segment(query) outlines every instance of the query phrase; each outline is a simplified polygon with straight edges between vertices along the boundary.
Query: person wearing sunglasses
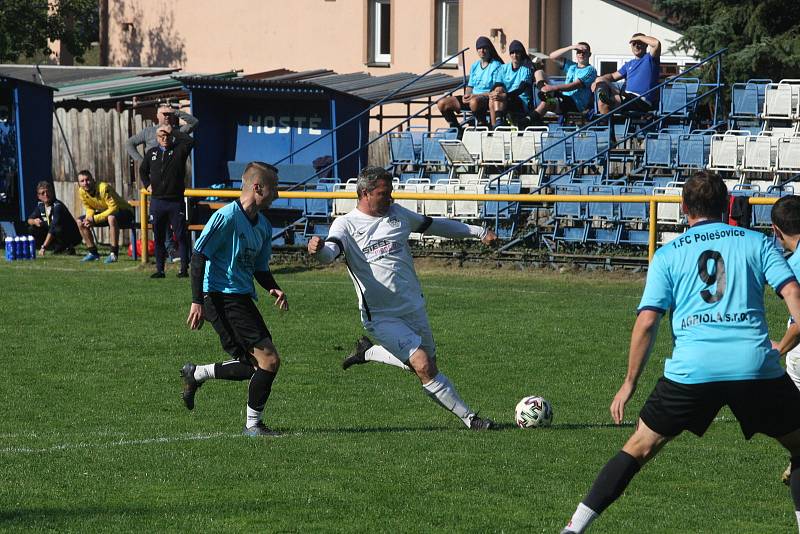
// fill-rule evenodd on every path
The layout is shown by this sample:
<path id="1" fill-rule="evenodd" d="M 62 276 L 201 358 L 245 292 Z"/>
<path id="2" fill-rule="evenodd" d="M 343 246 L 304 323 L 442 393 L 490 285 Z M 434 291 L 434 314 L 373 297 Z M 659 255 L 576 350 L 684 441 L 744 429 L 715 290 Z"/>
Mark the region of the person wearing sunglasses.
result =
<path id="1" fill-rule="evenodd" d="M 540 102 L 531 114 L 531 119 L 534 124 L 541 124 L 543 115 L 549 111 L 562 115 L 568 113 L 581 113 L 592 105 L 592 97 L 590 87 L 597 75 L 595 68 L 588 63 L 591 56 L 591 46 L 585 42 L 579 42 L 573 45 L 556 50 L 549 54 L 550 59 L 560 62 L 560 67 L 566 73 L 565 84 L 552 84 L 546 79 L 543 70 L 535 70 L 534 75 L 536 87 L 539 92 Z M 561 56 L 575 50 L 575 61 Z"/>
<path id="2" fill-rule="evenodd" d="M 596 79 L 591 90 L 597 94 L 598 102 L 598 111 L 604 115 L 623 103 L 641 96 L 643 97 L 627 108 L 631 111 L 649 112 L 657 108 L 659 97 L 658 91 L 648 92 L 659 83 L 661 44 L 659 40 L 654 37 L 645 35 L 641 33 L 635 33 L 629 41 L 634 58 L 625 63 L 619 70 L 602 76 Z M 621 91 L 612 82 L 625 79 L 625 88 Z"/>

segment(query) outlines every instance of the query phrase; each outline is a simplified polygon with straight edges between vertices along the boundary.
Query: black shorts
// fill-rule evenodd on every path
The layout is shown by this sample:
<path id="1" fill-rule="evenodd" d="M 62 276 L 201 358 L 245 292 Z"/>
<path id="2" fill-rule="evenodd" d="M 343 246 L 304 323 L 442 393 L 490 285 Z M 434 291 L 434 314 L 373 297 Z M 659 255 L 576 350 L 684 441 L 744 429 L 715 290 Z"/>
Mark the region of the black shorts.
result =
<path id="1" fill-rule="evenodd" d="M 647 100 L 643 99 L 639 99 L 631 105 L 627 107 L 623 111 L 651 112 L 657 107 Z M 620 93 L 621 101 L 623 104 L 640 96 L 633 93 L 624 92 L 624 91 Z"/>
<path id="2" fill-rule="evenodd" d="M 775 438 L 780 437 L 800 428 L 800 392 L 786 373 L 781 377 L 774 379 L 729 381 L 694 384 L 683 384 L 661 377 L 638 415 L 650 429 L 665 437 L 675 437 L 687 429 L 698 436 L 702 436 L 723 406 L 728 405 L 739 422 L 745 439 L 749 439 L 757 432 Z"/>
<path id="3" fill-rule="evenodd" d="M 462 96 L 461 97 L 460 95 L 455 97 L 458 101 L 460 109 L 464 111 L 468 111 L 471 109 L 469 105 L 469 104 L 464 102 Z M 488 100 L 488 94 L 486 93 L 472 93 L 473 96 L 479 96 L 486 97 Z"/>
<path id="4" fill-rule="evenodd" d="M 569 95 L 557 94 L 556 97 L 558 99 L 559 103 L 560 112 L 562 115 L 568 113 L 581 113 L 582 111 L 578 109 L 578 107 L 574 100 Z"/>
<path id="5" fill-rule="evenodd" d="M 209 321 L 219 336 L 223 350 L 243 363 L 253 364 L 250 355 L 254 346 L 262 346 L 264 340 L 272 340 L 271 335 L 254 301 L 249 295 L 239 294 L 226 294 L 214 292 L 205 295 L 203 308 L 205 319 Z"/>
<path id="6" fill-rule="evenodd" d="M 130 229 L 133 224 L 135 219 L 133 211 L 127 210 L 121 210 L 113 214 L 117 220 L 118 227 L 122 229 Z M 103 221 L 98 223 L 93 223 L 94 226 L 99 227 L 105 227 L 110 226 L 107 219 Z M 86 217 L 86 215 L 81 215 L 79 220 L 84 220 Z"/>

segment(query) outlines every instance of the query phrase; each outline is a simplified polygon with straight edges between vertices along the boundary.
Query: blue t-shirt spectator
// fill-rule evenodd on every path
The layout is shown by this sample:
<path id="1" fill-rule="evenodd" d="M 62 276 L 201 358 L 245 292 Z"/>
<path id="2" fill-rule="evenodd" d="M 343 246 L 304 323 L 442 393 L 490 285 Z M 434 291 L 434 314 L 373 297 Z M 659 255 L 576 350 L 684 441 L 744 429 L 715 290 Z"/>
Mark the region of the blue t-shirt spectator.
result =
<path id="1" fill-rule="evenodd" d="M 578 109 L 582 111 L 591 107 L 592 101 L 592 97 L 591 86 L 597 76 L 597 72 L 591 64 L 584 67 L 579 67 L 578 64 L 571 60 L 565 58 L 563 68 L 566 74 L 565 85 L 579 80 L 583 83 L 582 87 L 568 91 L 564 91 L 562 94 L 570 97 L 574 100 Z"/>
<path id="2" fill-rule="evenodd" d="M 496 83 L 502 83 L 507 93 L 512 93 L 518 90 L 522 84 L 527 83 L 529 87 L 528 90 L 523 90 L 517 95 L 523 103 L 527 112 L 530 108 L 530 102 L 531 98 L 530 91 L 530 86 L 532 83 L 532 72 L 528 67 L 520 65 L 515 71 L 511 62 L 502 65 L 496 70 L 493 84 Z"/>
<path id="3" fill-rule="evenodd" d="M 491 61 L 486 67 L 482 67 L 480 59 L 471 66 L 468 84 L 472 89 L 473 94 L 489 93 L 493 86 L 496 71 L 504 65 L 496 60 Z"/>
<path id="4" fill-rule="evenodd" d="M 626 81 L 625 91 L 631 93 L 638 95 L 642 95 L 658 84 L 658 80 L 660 68 L 660 59 L 653 57 L 650 53 L 646 53 L 641 57 L 630 60 L 623 65 L 618 71 Z M 644 97 L 651 103 L 657 103 L 659 99 L 659 91 L 648 94 Z"/>

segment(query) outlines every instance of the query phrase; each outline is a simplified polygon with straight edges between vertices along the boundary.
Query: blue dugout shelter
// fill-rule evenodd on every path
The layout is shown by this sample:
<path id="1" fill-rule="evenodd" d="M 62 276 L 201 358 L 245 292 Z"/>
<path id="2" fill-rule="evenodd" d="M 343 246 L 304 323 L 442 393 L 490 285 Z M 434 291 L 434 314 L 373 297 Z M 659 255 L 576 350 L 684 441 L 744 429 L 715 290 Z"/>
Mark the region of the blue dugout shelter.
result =
<path id="1" fill-rule="evenodd" d="M 35 184 L 42 180 L 51 181 L 53 110 L 53 88 L 5 76 L 0 76 L 0 220 L 21 224 L 37 202 L 35 191 Z"/>
<path id="2" fill-rule="evenodd" d="M 353 155 L 340 161 L 324 174 L 334 178 L 355 176 L 360 168 L 366 164 L 367 152 L 365 147 L 368 137 L 368 114 L 363 115 L 338 130 L 332 131 L 368 108 L 370 103 L 365 99 L 328 88 L 310 81 L 279 78 L 259 79 L 240 78 L 223 80 L 207 77 L 178 77 L 189 92 L 193 114 L 200 122 L 194 134 L 195 140 L 192 183 L 197 188 L 238 181 L 246 162 L 256 160 L 278 165 L 282 185 L 289 186 L 303 182 L 313 176 L 325 161 L 329 164 L 354 151 Z"/>

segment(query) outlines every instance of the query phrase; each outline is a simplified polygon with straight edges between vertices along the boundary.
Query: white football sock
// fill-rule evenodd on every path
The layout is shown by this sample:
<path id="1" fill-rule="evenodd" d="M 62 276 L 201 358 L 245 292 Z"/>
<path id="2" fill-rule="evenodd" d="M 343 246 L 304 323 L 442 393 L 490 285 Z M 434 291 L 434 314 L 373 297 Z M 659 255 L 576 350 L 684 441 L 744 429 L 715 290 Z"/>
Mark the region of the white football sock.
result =
<path id="1" fill-rule="evenodd" d="M 194 372 L 194 378 L 197 382 L 201 383 L 206 380 L 215 378 L 215 364 L 207 364 L 205 365 L 197 365 Z"/>
<path id="2" fill-rule="evenodd" d="M 426 392 L 434 401 L 460 418 L 464 424 L 468 427 L 474 414 L 460 397 L 455 389 L 446 376 L 439 372 L 433 380 L 422 385 Z"/>
<path id="3" fill-rule="evenodd" d="M 258 411 L 254 409 L 247 405 L 246 410 L 246 428 L 251 428 L 257 425 L 261 419 L 262 411 Z"/>
<path id="4" fill-rule="evenodd" d="M 796 519 L 798 524 L 798 528 L 800 532 L 800 511 L 796 511 Z"/>
<path id="5" fill-rule="evenodd" d="M 380 345 L 374 345 L 365 352 L 365 359 L 368 361 L 374 361 L 398 367 L 407 371 L 412 371 L 412 369 L 401 361 Z"/>
<path id="6" fill-rule="evenodd" d="M 598 516 L 598 514 L 584 504 L 580 503 L 572 517 L 571 521 L 567 526 L 568 529 L 578 534 L 582 534 Z"/>

